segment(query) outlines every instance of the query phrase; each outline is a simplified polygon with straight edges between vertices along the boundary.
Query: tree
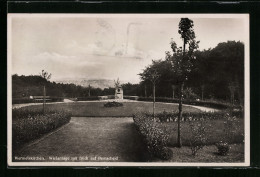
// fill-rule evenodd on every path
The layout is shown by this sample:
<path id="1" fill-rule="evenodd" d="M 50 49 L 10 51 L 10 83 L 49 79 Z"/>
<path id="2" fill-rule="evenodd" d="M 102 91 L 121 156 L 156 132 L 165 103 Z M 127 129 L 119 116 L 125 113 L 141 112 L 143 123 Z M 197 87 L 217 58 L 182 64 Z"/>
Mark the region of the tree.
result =
<path id="1" fill-rule="evenodd" d="M 153 87 L 153 118 L 155 118 L 155 90 L 156 82 L 157 82 L 160 75 L 159 74 L 155 67 L 156 67 L 155 62 L 156 61 L 153 61 L 153 65 L 150 66 L 145 69 L 144 72 L 139 74 L 140 75 L 142 80 L 144 81 L 148 80 L 152 83 Z"/>
<path id="2" fill-rule="evenodd" d="M 40 76 L 46 80 L 47 82 L 51 77 L 51 73 L 45 72 L 47 71 L 42 70 L 42 73 L 40 73 Z M 46 99 L 45 101 L 46 94 L 46 90 L 45 85 L 44 83 L 43 90 L 43 114 L 45 114 L 45 109 Z"/>
<path id="3" fill-rule="evenodd" d="M 43 72 L 39 73 L 41 77 L 47 80 L 47 81 L 50 80 L 50 79 L 52 75 L 52 74 L 47 72 L 47 71 L 42 70 L 42 71 Z"/>
<path id="4" fill-rule="evenodd" d="M 196 39 L 195 32 L 194 33 L 193 26 L 194 26 L 193 21 L 187 18 L 181 18 L 180 22 L 179 23 L 179 28 L 178 33 L 180 34 L 183 41 L 183 48 L 181 47 L 178 48 L 176 43 L 173 41 L 171 41 L 171 46 L 173 53 L 172 57 L 170 57 L 171 62 L 173 71 L 177 77 L 178 83 L 180 88 L 179 101 L 179 105 L 178 124 L 177 141 L 178 147 L 182 147 L 181 138 L 181 127 L 180 122 L 182 118 L 182 110 L 183 90 L 184 84 L 187 79 L 188 81 L 189 74 L 191 73 L 195 59 L 194 52 L 199 46 L 198 47 L 199 41 L 194 40 Z M 186 52 L 186 46 L 188 43 L 188 49 Z"/>
<path id="5" fill-rule="evenodd" d="M 244 44 L 238 40 L 238 42 L 234 41 L 223 42 L 218 44 L 210 53 L 208 62 L 210 63 L 210 69 L 208 73 L 210 76 L 213 84 L 216 89 L 214 94 L 218 94 L 217 97 L 233 97 L 232 94 L 237 94 L 237 98 L 239 101 L 241 106 L 243 106 L 244 79 Z M 231 89 L 235 91 L 230 91 L 230 84 L 233 85 Z M 237 89 L 233 89 L 234 86 Z M 227 94 L 230 93 L 230 95 Z"/>

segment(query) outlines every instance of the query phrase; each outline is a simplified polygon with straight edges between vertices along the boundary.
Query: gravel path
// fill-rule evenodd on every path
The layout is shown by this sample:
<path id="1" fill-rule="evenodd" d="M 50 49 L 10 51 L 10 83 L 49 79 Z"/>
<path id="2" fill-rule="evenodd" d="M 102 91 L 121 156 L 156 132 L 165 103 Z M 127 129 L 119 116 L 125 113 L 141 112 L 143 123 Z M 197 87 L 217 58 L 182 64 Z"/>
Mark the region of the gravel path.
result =
<path id="1" fill-rule="evenodd" d="M 145 161 L 146 150 L 142 140 L 135 127 L 132 118 L 105 118 L 75 117 L 71 119 L 69 124 L 55 132 L 46 136 L 39 141 L 28 145 L 15 155 L 17 158 L 26 157 L 40 157 L 42 161 L 82 161 L 86 162 L 90 161 L 130 162 L 140 162 Z"/>

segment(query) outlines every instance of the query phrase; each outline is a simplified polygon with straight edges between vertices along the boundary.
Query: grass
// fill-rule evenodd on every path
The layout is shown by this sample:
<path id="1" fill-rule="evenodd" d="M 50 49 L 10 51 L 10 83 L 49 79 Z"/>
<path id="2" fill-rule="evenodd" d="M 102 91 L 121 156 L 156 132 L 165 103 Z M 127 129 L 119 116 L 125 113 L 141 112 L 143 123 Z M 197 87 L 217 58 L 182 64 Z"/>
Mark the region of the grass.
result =
<path id="1" fill-rule="evenodd" d="M 209 121 L 205 121 L 206 133 L 208 138 L 206 146 L 207 145 L 211 145 L 223 140 L 225 136 L 224 129 L 224 120 L 211 120 Z M 170 133 L 169 142 L 170 140 L 169 145 L 172 146 L 176 146 L 177 142 L 177 122 L 165 122 L 163 123 L 159 123 L 162 128 L 164 128 L 165 126 L 166 131 Z M 244 131 L 244 124 L 243 119 L 239 119 L 235 122 L 235 126 L 239 127 L 235 133 L 234 131 L 234 135 L 233 138 L 228 141 L 232 144 L 233 143 L 243 143 L 244 137 L 243 135 Z M 189 144 L 190 130 L 189 122 L 181 122 L 181 133 L 182 143 L 184 146 L 188 146 Z"/>
<path id="2" fill-rule="evenodd" d="M 125 102 L 122 107 L 104 107 L 105 102 L 75 102 L 71 103 L 49 104 L 46 105 L 46 109 L 51 110 L 64 110 L 68 111 L 75 117 L 85 117 L 83 116 L 90 117 L 128 117 L 133 115 L 134 113 L 139 112 L 152 112 L 152 103 L 136 102 Z M 161 103 L 156 103 L 155 113 L 159 113 L 165 111 L 169 112 L 178 110 L 178 106 L 176 105 L 167 104 Z M 187 106 L 183 106 L 183 112 L 189 112 L 193 113 L 196 112 L 201 112 L 199 109 Z M 42 109 L 42 105 L 34 105 L 32 106 L 24 107 L 24 109 L 28 109 L 31 111 Z"/>
<path id="3" fill-rule="evenodd" d="M 42 111 L 39 111 L 35 110 L 30 112 L 27 110 L 23 108 L 19 109 L 14 109 L 13 112 L 12 130 L 12 134 L 13 150 L 19 149 L 22 146 L 26 143 L 36 139 L 56 129 L 69 122 L 71 118 L 71 116 L 69 113 L 61 111 L 46 111 L 44 115 L 43 115 Z"/>
<path id="4" fill-rule="evenodd" d="M 122 119 L 114 118 L 99 118 L 97 122 L 97 118 L 75 117 L 71 119 L 70 124 L 39 142 L 24 149 L 16 154 L 15 155 L 19 157 L 35 156 L 44 157 L 44 161 L 54 161 L 49 159 L 49 157 L 78 157 L 78 159 L 69 159 L 69 161 L 92 161 L 99 162 L 99 159 L 91 160 L 91 158 L 98 157 L 115 157 L 117 160 L 108 160 L 114 162 L 141 162 L 146 160 L 146 150 L 141 138 L 132 122 L 132 118 L 126 118 Z M 79 157 L 88 157 L 88 159 L 79 159 Z"/>
<path id="5" fill-rule="evenodd" d="M 61 133 L 60 137 L 51 136 L 35 146 L 34 148 L 29 148 L 20 155 L 28 155 L 46 153 L 54 153 L 49 155 L 55 155 L 58 153 L 72 155 L 80 154 L 84 156 L 84 153 L 93 154 L 112 153 L 119 152 L 126 155 L 121 159 L 126 159 L 130 160 L 130 156 L 138 152 L 144 152 L 140 149 L 132 153 L 129 147 L 127 153 L 122 149 L 117 149 L 121 146 L 125 148 L 129 146 L 133 147 L 134 139 L 136 138 L 140 139 L 139 135 L 126 130 L 136 128 L 132 125 L 119 125 L 115 119 L 109 118 L 111 119 L 102 118 L 96 122 L 96 118 L 92 118 L 93 121 L 85 122 L 76 122 L 75 125 L 83 125 L 83 127 L 74 127 L 64 129 L 57 134 Z M 177 122 L 171 122 L 155 123 L 164 128 L 170 135 L 170 139 L 169 146 L 173 152 L 173 158 L 169 160 L 172 162 L 242 162 L 244 159 L 244 148 L 243 144 L 244 123 L 244 119 L 239 119 L 235 124 L 235 126 L 239 127 L 230 143 L 233 143 L 229 155 L 225 156 L 221 156 L 217 155 L 217 148 L 213 145 L 217 142 L 221 141 L 224 136 L 224 120 L 214 120 L 206 121 L 206 127 L 212 127 L 207 130 L 207 134 L 209 138 L 207 145 L 203 149 L 199 151 L 197 156 L 193 157 L 189 147 L 189 133 L 190 131 L 189 122 L 181 122 L 182 143 L 184 147 L 180 148 L 175 148 L 177 137 Z M 136 102 L 125 102 L 122 107 L 116 107 L 108 108 L 104 107 L 105 102 L 72 102 L 74 103 L 46 104 L 46 109 L 58 111 L 65 110 L 71 113 L 72 117 L 126 117 L 133 116 L 134 113 L 139 112 L 152 112 L 152 103 Z M 167 104 L 163 103 L 156 103 L 156 113 L 178 111 L 178 105 Z M 199 109 L 188 106 L 183 106 L 183 112 L 192 113 L 202 112 Z M 33 106 L 23 107 L 31 111 L 42 110 L 42 105 L 35 105 Z M 112 148 L 111 152 L 107 151 L 105 147 L 110 147 Z M 156 163 L 161 160 L 155 159 Z M 128 145 L 131 139 L 132 144 Z M 113 144 L 118 145 L 118 147 L 113 145 Z M 65 144 L 61 146 L 62 143 L 66 143 Z"/>

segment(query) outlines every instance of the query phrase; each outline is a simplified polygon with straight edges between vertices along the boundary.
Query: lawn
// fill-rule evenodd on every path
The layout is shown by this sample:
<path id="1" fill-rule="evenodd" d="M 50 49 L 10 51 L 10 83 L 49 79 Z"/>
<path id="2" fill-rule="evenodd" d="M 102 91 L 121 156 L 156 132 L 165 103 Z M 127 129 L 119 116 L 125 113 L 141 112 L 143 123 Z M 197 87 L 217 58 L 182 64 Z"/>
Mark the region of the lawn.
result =
<path id="1" fill-rule="evenodd" d="M 224 141 L 225 134 L 224 129 L 224 120 L 211 120 L 209 121 L 204 121 L 204 125 L 206 128 L 206 134 L 208 141 L 207 139 L 206 145 L 211 145 L 216 143 L 220 141 Z M 159 124 L 160 127 L 165 129 L 170 134 L 169 141 L 169 146 L 173 146 L 172 147 L 176 146 L 177 142 L 177 122 L 165 122 Z M 232 144 L 235 143 L 243 143 L 244 138 L 243 133 L 244 135 L 244 120 L 242 119 L 237 119 L 233 126 L 237 128 L 236 129 L 233 133 L 234 136 L 228 141 Z M 184 146 L 188 146 L 191 133 L 190 132 L 190 127 L 189 122 L 181 122 L 181 131 L 182 143 Z"/>
<path id="2" fill-rule="evenodd" d="M 20 157 L 35 157 L 35 156 L 45 158 L 38 161 L 81 161 L 88 162 L 92 161 L 96 162 L 103 160 L 99 157 L 113 157 L 113 159 L 104 160 L 102 161 L 121 162 L 142 162 L 146 161 L 147 152 L 140 136 L 133 123 L 132 118 L 125 118 L 121 119 L 115 118 L 99 118 L 97 122 L 97 118 L 85 117 L 73 117 L 67 125 L 51 135 L 36 143 L 26 147 L 19 152 L 15 153 L 15 156 Z M 69 157 L 69 159 L 53 160 L 48 157 Z M 95 156 L 98 159 L 92 160 Z M 71 158 L 76 157 L 78 158 Z"/>
<path id="3" fill-rule="evenodd" d="M 125 102 L 122 107 L 104 107 L 105 102 L 74 102 L 72 103 L 48 104 L 46 105 L 46 109 L 53 110 L 63 110 L 71 112 L 72 116 L 81 117 L 127 117 L 131 116 L 136 112 L 152 112 L 152 103 L 136 102 Z M 178 110 L 178 106 L 176 105 L 161 103 L 156 103 L 156 107 L 155 112 L 158 113 L 165 111 L 169 112 Z M 200 112 L 200 110 L 199 109 L 188 106 L 183 106 L 183 111 L 186 112 Z M 32 106 L 25 107 L 22 109 L 29 109 L 32 111 L 42 109 L 42 105 L 34 105 Z"/>

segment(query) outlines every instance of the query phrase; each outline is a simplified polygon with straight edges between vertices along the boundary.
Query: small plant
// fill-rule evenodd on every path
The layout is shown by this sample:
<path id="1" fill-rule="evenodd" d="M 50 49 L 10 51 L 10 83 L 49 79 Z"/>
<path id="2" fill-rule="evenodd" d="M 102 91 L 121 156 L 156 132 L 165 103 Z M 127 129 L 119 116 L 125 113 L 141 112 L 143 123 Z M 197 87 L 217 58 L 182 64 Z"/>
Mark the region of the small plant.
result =
<path id="1" fill-rule="evenodd" d="M 226 142 L 222 142 L 222 141 L 218 143 L 217 142 L 216 146 L 218 150 L 218 154 L 224 156 L 226 156 L 228 153 L 230 149 L 230 147 L 228 143 Z"/>
<path id="2" fill-rule="evenodd" d="M 216 144 L 216 146 L 218 150 L 218 154 L 221 155 L 226 156 L 228 153 L 230 149 L 230 145 L 229 142 L 231 142 L 233 140 L 236 133 L 240 127 L 236 126 L 237 117 L 235 115 L 233 116 L 231 109 L 229 112 L 225 113 L 224 118 L 224 134 L 223 140 Z"/>
<path id="3" fill-rule="evenodd" d="M 112 102 L 108 102 L 104 104 L 104 107 L 119 107 L 123 106 L 123 104 L 119 102 L 114 101 Z"/>
<path id="4" fill-rule="evenodd" d="M 190 148 L 193 156 L 196 156 L 197 152 L 204 147 L 207 141 L 205 121 L 191 122 L 191 121 L 189 122 L 190 128 L 190 134 L 191 134 L 189 138 Z"/>

